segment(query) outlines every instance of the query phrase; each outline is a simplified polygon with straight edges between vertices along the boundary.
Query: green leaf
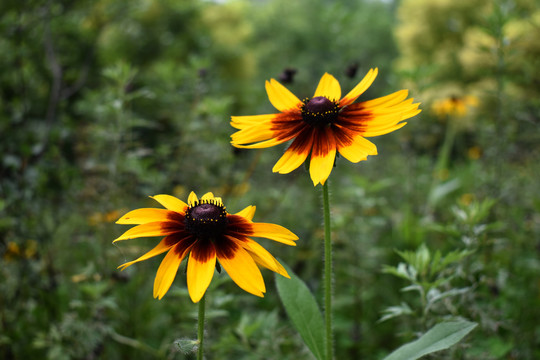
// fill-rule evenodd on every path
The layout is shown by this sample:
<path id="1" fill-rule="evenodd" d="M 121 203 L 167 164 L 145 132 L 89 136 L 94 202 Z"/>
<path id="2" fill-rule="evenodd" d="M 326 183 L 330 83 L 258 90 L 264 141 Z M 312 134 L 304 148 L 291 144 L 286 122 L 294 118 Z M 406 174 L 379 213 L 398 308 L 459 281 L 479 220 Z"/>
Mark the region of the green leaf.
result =
<path id="1" fill-rule="evenodd" d="M 387 307 L 387 308 L 383 310 L 383 315 L 378 321 L 379 323 L 394 318 L 405 315 L 411 315 L 414 313 L 413 311 L 407 303 L 403 302 L 402 302 L 400 306 L 395 306 Z"/>
<path id="2" fill-rule="evenodd" d="M 317 360 L 321 360 L 325 359 L 325 329 L 322 315 L 315 299 L 308 288 L 303 281 L 294 274 L 291 269 L 285 266 L 286 270 L 291 277 L 290 280 L 280 275 L 276 275 L 276 283 L 278 292 L 282 302 L 288 315 L 307 346 L 311 351 Z"/>
<path id="3" fill-rule="evenodd" d="M 199 344 L 198 340 L 188 339 L 183 338 L 185 339 L 179 339 L 174 341 L 174 343 L 181 352 L 185 354 L 195 353 L 198 349 Z"/>
<path id="4" fill-rule="evenodd" d="M 431 353 L 449 348 L 458 342 L 477 326 L 477 323 L 462 320 L 440 323 L 435 326 L 418 339 L 402 346 L 389 355 L 383 360 L 414 360 Z"/>

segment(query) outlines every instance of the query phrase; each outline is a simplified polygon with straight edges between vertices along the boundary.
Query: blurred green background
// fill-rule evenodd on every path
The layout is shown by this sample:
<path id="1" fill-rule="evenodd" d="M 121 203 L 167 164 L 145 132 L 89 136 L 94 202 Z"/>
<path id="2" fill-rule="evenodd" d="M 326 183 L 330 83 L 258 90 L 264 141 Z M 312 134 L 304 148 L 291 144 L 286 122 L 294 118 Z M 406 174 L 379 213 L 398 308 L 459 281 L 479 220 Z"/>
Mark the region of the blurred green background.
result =
<path id="1" fill-rule="evenodd" d="M 315 189 L 303 167 L 288 175 L 271 174 L 271 169 L 286 147 L 240 151 L 230 146 L 229 116 L 275 113 L 264 92 L 264 80 L 276 78 L 301 98 L 311 96 L 321 75 L 327 71 L 338 78 L 345 94 L 373 67 L 379 67 L 379 76 L 359 102 L 406 88 L 424 110 L 399 131 L 374 140 L 380 153 L 357 165 L 339 159 L 330 179 L 335 267 L 335 335 L 337 359 L 379 359 L 444 318 L 460 317 L 480 323 L 467 340 L 452 350 L 432 355 L 434 359 L 540 359 L 540 161 L 540 5 L 536 0 L 410 0 L 308 1 L 273 0 L 241 1 L 137 0 L 20 1 L 6 0 L 0 3 L 0 359 L 194 359 L 179 340 L 195 339 L 197 306 L 188 299 L 183 268 L 163 301 L 152 299 L 152 285 L 161 257 L 140 263 L 121 273 L 115 267 L 151 249 L 156 239 L 138 239 L 112 246 L 111 241 L 127 228 L 113 223 L 129 209 L 156 205 L 147 196 L 164 193 L 186 199 L 190 191 L 220 195 L 232 213 L 252 204 L 258 206 L 254 221 L 280 223 L 300 236 L 296 249 L 261 240 L 261 244 L 294 269 L 320 300 L 322 267 L 322 211 L 319 186 Z M 273 272 L 263 271 L 269 291 L 263 300 L 243 292 L 224 274 L 216 276 L 208 292 L 206 354 L 207 359 L 311 359 L 310 354 L 288 320 L 275 291 Z M 432 294 L 422 298 L 402 289 L 408 282 L 383 271 L 384 265 L 396 266 L 404 260 L 394 251 L 420 251 L 445 254 L 465 250 L 469 254 L 421 279 L 437 281 Z M 427 310 L 425 299 L 435 302 Z"/>

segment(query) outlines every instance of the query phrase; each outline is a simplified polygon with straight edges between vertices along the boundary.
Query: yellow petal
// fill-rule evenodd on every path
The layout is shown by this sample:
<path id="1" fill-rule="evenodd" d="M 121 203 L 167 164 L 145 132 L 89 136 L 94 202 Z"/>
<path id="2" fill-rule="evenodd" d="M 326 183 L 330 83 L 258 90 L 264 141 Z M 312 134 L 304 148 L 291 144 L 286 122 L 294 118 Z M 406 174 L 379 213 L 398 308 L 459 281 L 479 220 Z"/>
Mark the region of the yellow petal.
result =
<path id="1" fill-rule="evenodd" d="M 160 241 L 160 243 L 151 250 L 145 254 L 134 260 L 123 264 L 118 267 L 119 269 L 123 270 L 128 267 L 135 263 L 146 260 L 150 258 L 158 255 L 168 250 L 176 244 L 167 240 L 168 238 L 166 237 Z"/>
<path id="2" fill-rule="evenodd" d="M 150 208 L 142 208 L 140 209 L 133 210 L 122 216 L 116 223 L 119 224 L 143 224 L 151 222 L 165 221 L 169 219 L 168 216 L 176 213 L 169 210 L 164 209 Z"/>
<path id="3" fill-rule="evenodd" d="M 196 194 L 193 191 L 189 194 L 188 199 L 188 204 L 189 206 L 193 206 L 198 202 L 198 198 Z"/>
<path id="4" fill-rule="evenodd" d="M 177 222 L 165 221 L 156 222 L 148 223 L 136 226 L 126 231 L 126 232 L 112 242 L 142 237 L 148 237 L 169 235 L 178 232 L 182 230 Z"/>
<path id="5" fill-rule="evenodd" d="M 218 259 L 221 265 L 226 271 L 234 282 L 242 289 L 256 296 L 263 297 L 263 293 L 266 291 L 264 281 L 259 269 L 251 256 L 247 251 L 237 244 L 237 247 L 232 258 L 221 257 L 218 251 Z"/>
<path id="6" fill-rule="evenodd" d="M 212 200 L 214 199 L 214 196 L 212 192 L 208 192 L 204 194 L 201 198 L 201 200 L 207 200 L 205 201 Z"/>
<path id="7" fill-rule="evenodd" d="M 259 237 L 266 238 L 289 245 L 296 246 L 295 240 L 299 240 L 297 236 L 289 230 L 282 226 L 276 224 L 266 223 L 256 223 L 252 223 L 253 237 Z"/>
<path id="8" fill-rule="evenodd" d="M 248 241 L 241 243 L 244 247 L 258 264 L 288 278 L 290 278 L 287 272 L 281 264 L 263 247 L 252 239 L 248 239 Z"/>
<path id="9" fill-rule="evenodd" d="M 232 134 L 231 138 L 233 142 L 242 143 L 249 143 L 261 141 L 269 139 L 273 137 L 275 132 L 273 130 L 269 130 L 269 126 L 253 126 L 243 129 Z"/>
<path id="10" fill-rule="evenodd" d="M 329 149 L 329 151 L 326 155 L 322 156 L 314 156 L 312 153 L 310 164 L 310 175 L 315 187 L 319 182 L 323 185 L 329 176 L 333 168 L 335 160 L 336 151 L 335 147 Z"/>
<path id="11" fill-rule="evenodd" d="M 339 105 L 342 107 L 348 105 L 352 103 L 364 92 L 369 88 L 375 79 L 378 73 L 378 68 L 371 69 L 362 80 L 359 84 L 358 84 L 341 100 Z"/>
<path id="12" fill-rule="evenodd" d="M 167 209 L 178 212 L 183 213 L 185 213 L 186 207 L 187 209 L 187 204 L 185 203 L 181 200 L 173 196 L 169 195 L 161 194 L 162 195 L 149 196 L 152 198 L 157 201 Z"/>
<path id="13" fill-rule="evenodd" d="M 256 206 L 249 205 L 251 206 L 248 206 L 239 212 L 234 215 L 236 215 L 240 216 L 250 221 L 253 219 L 256 210 Z"/>
<path id="14" fill-rule="evenodd" d="M 341 89 L 339 83 L 331 74 L 325 73 L 322 77 L 315 92 L 314 97 L 322 96 L 334 101 L 339 101 L 341 97 Z"/>
<path id="15" fill-rule="evenodd" d="M 345 147 L 341 147 L 338 149 L 340 154 L 345 158 L 351 162 L 356 163 L 360 161 L 366 160 L 368 155 L 377 155 L 377 149 L 375 145 L 361 136 L 357 136 L 353 141 L 351 145 Z"/>
<path id="16" fill-rule="evenodd" d="M 298 168 L 304 162 L 308 155 L 310 148 L 306 151 L 298 153 L 296 149 L 289 148 L 278 161 L 274 166 L 272 170 L 273 172 L 277 172 L 282 174 L 286 174 Z M 311 148 L 311 145 L 308 147 Z"/>
<path id="17" fill-rule="evenodd" d="M 265 86 L 269 99 L 273 106 L 280 111 L 285 111 L 297 108 L 302 102 L 292 93 L 286 88 L 274 79 L 269 80 L 271 81 L 266 81 Z"/>
<path id="18" fill-rule="evenodd" d="M 179 254 L 174 251 L 180 245 L 178 244 L 169 251 L 161 263 L 158 269 L 154 283 L 153 296 L 161 300 L 167 292 L 172 284 L 178 270 L 180 264 L 188 251 L 187 249 L 183 254 Z"/>
<path id="19" fill-rule="evenodd" d="M 404 122 L 392 126 L 371 128 L 368 130 L 364 132 L 362 132 L 362 136 L 367 137 L 371 137 L 383 135 L 392 132 L 401 128 L 407 124 L 408 123 Z"/>
<path id="20" fill-rule="evenodd" d="M 239 148 L 251 148 L 249 149 L 256 148 L 265 148 L 277 145 L 286 141 L 288 140 L 278 140 L 274 138 L 272 139 L 271 139 L 254 144 L 248 145 L 242 145 L 238 143 L 232 141 L 231 144 L 236 147 Z"/>
<path id="21" fill-rule="evenodd" d="M 196 248 L 193 247 L 188 261 L 187 274 L 187 284 L 189 293 L 191 300 L 195 303 L 199 302 L 211 282 L 214 272 L 216 260 L 215 251 L 212 251 L 213 256 L 206 257 L 205 261 L 201 261 L 196 255 Z M 211 243 L 207 245 L 213 247 Z"/>
<path id="22" fill-rule="evenodd" d="M 265 114 L 261 115 L 257 115 L 237 116 L 231 116 L 231 123 L 230 121 L 231 126 L 238 129 L 242 129 L 246 127 L 261 125 L 265 125 L 270 124 L 273 119 L 278 115 L 276 114 Z"/>
<path id="23" fill-rule="evenodd" d="M 405 99 L 408 94 L 408 90 L 401 90 L 382 97 L 367 101 L 361 103 L 363 107 L 368 108 L 376 107 L 384 105 L 385 106 L 391 106 L 399 103 Z"/>

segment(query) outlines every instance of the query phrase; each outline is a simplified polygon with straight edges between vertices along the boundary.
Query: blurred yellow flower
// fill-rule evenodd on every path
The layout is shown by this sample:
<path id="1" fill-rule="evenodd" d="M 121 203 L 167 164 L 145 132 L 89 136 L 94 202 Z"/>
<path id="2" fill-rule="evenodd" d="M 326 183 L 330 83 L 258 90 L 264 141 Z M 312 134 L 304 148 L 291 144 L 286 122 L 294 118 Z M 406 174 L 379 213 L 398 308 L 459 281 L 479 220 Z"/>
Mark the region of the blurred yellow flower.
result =
<path id="1" fill-rule="evenodd" d="M 13 241 L 8 242 L 5 251 L 3 255 L 4 260 L 9 261 L 19 259 L 30 259 L 35 257 L 37 253 L 37 242 L 34 240 L 27 240 L 21 245 Z"/>
<path id="2" fill-rule="evenodd" d="M 107 212 L 104 216 L 104 221 L 107 222 L 115 222 L 118 218 L 120 215 L 120 211 L 118 210 L 114 210 Z"/>
<path id="3" fill-rule="evenodd" d="M 459 199 L 459 203 L 466 206 L 470 205 L 475 199 L 475 195 L 470 193 L 466 193 L 462 195 L 461 196 Z"/>
<path id="4" fill-rule="evenodd" d="M 6 260 L 12 260 L 20 256 L 21 251 L 19 246 L 16 242 L 11 241 L 7 243 L 7 244 L 3 257 Z"/>
<path id="5" fill-rule="evenodd" d="M 115 222 L 119 217 L 122 212 L 126 212 L 122 209 L 118 210 L 113 210 L 105 213 L 97 212 L 92 213 L 88 218 L 88 221 L 90 225 L 95 226 L 104 223 L 108 223 Z"/>
<path id="6" fill-rule="evenodd" d="M 479 103 L 478 97 L 474 96 L 464 96 L 462 97 L 452 96 L 447 98 L 441 99 L 434 101 L 432 107 L 432 111 L 438 116 L 442 118 L 449 116 L 462 117 L 467 115 L 471 107 L 477 107 Z"/>
<path id="7" fill-rule="evenodd" d="M 33 240 L 28 240 L 25 245 L 24 252 L 24 257 L 28 259 L 31 258 L 35 257 L 35 256 L 37 253 L 37 249 L 38 245 L 37 241 Z"/>
<path id="8" fill-rule="evenodd" d="M 470 160 L 478 160 L 482 155 L 482 149 L 478 146 L 473 146 L 469 148 L 467 153 Z"/>

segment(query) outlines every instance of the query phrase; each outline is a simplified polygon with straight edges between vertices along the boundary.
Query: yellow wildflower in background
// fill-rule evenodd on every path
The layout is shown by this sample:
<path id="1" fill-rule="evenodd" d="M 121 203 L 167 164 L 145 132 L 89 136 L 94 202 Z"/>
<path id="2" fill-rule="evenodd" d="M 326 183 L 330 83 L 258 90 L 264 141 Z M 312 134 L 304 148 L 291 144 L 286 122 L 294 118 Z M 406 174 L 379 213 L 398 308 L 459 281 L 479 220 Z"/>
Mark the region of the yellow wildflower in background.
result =
<path id="1" fill-rule="evenodd" d="M 16 242 L 12 241 L 9 241 L 6 246 L 3 256 L 4 260 L 10 261 L 18 259 L 29 259 L 33 258 L 37 256 L 38 245 L 37 241 L 31 239 L 26 241 L 20 245 Z"/>
<path id="2" fill-rule="evenodd" d="M 378 69 L 371 69 L 361 82 L 342 98 L 339 82 L 331 75 L 327 73 L 323 75 L 312 98 L 300 100 L 286 88 L 274 79 L 266 82 L 266 89 L 270 102 L 281 113 L 249 116 L 232 116 L 230 125 L 239 130 L 231 136 L 233 146 L 240 148 L 265 148 L 293 140 L 287 150 L 274 166 L 272 171 L 284 174 L 289 173 L 297 168 L 310 156 L 310 175 L 314 185 L 325 183 L 333 168 L 337 152 L 353 163 L 366 160 L 368 155 L 377 155 L 377 147 L 365 138 L 386 134 L 402 127 L 407 123 L 400 122 L 419 113 L 418 103 L 414 104 L 412 98 L 406 100 L 409 91 L 402 90 L 380 98 L 353 104 L 359 96 L 369 88 L 377 76 Z"/>
<path id="3" fill-rule="evenodd" d="M 120 215 L 120 214 L 125 210 L 122 209 L 118 210 L 112 210 L 108 212 L 105 213 L 97 212 L 92 213 L 88 218 L 88 221 L 90 225 L 95 226 L 105 223 L 111 223 L 116 221 Z"/>
<path id="4" fill-rule="evenodd" d="M 447 98 L 441 99 L 434 101 L 432 106 L 432 110 L 437 116 L 441 117 L 454 116 L 459 117 L 463 117 L 467 115 L 471 107 L 477 107 L 479 103 L 479 99 L 475 96 L 466 96 L 460 97 L 452 96 Z"/>
<path id="5" fill-rule="evenodd" d="M 157 246 L 139 258 L 119 266 L 122 270 L 133 264 L 167 252 L 157 272 L 154 284 L 153 297 L 161 299 L 167 292 L 172 284 L 182 260 L 189 255 L 187 270 L 187 286 L 192 301 L 196 303 L 202 298 L 212 279 L 217 260 L 240 288 L 252 294 L 262 297 L 266 290 L 263 278 L 257 264 L 269 269 L 284 276 L 289 277 L 285 269 L 271 254 L 250 237 L 262 237 L 293 246 L 298 237 L 284 227 L 274 224 L 251 222 L 255 212 L 255 206 L 249 206 L 234 215 L 228 213 L 221 199 L 208 192 L 199 200 L 194 192 L 190 192 L 187 204 L 175 197 L 168 195 L 158 195 L 151 197 L 163 205 L 166 209 L 146 208 L 134 210 L 121 217 L 116 223 L 123 224 L 138 224 L 113 241 L 125 240 L 142 237 L 165 236 Z"/>

